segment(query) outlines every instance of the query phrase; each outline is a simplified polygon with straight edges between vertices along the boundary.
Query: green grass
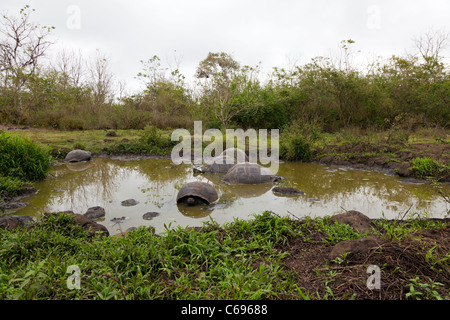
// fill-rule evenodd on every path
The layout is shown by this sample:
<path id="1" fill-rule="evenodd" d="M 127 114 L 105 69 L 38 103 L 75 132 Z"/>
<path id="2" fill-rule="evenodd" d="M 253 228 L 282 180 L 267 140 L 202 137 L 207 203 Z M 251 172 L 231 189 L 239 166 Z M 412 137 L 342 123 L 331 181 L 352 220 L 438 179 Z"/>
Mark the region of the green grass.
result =
<path id="1" fill-rule="evenodd" d="M 250 222 L 241 221 L 222 227 L 214 223 L 207 224 L 207 232 L 201 232 L 184 228 L 168 229 L 162 237 L 156 237 L 143 227 L 130 233 L 126 238 L 109 237 L 92 240 L 81 228 L 70 223 L 70 215 L 48 215 L 35 227 L 25 232 L 10 232 L 0 231 L 0 299 L 7 299 L 176 299 L 251 299 L 276 298 L 282 287 L 289 286 L 280 275 L 281 270 L 280 261 L 284 254 L 272 247 L 284 237 L 284 227 L 273 220 L 268 213 Z M 81 271 L 81 290 L 69 290 L 66 285 L 66 267 L 77 264 Z M 261 227 L 273 224 L 274 229 L 260 234 Z M 254 263 L 259 261 L 264 261 L 255 268 Z"/>
<path id="2" fill-rule="evenodd" d="M 18 178 L 14 177 L 6 177 L 0 176 L 0 199 L 5 192 L 12 196 L 16 196 L 20 190 L 21 190 L 25 182 Z"/>
<path id="3" fill-rule="evenodd" d="M 51 166 L 51 158 L 46 147 L 34 142 L 26 137 L 22 137 L 18 135 L 5 132 L 0 132 L 0 175 L 5 176 L 18 178 L 24 180 L 29 180 L 31 181 L 44 179 Z"/>
<path id="4" fill-rule="evenodd" d="M 212 220 L 199 229 L 168 227 L 159 238 L 143 227 L 128 233 L 126 237 L 92 237 L 79 226 L 72 223 L 72 217 L 67 214 L 47 214 L 38 221 L 33 228 L 16 230 L 12 232 L 0 229 L 0 299 L 99 299 L 103 300 L 142 299 L 286 299 L 353 299 L 356 295 L 350 292 L 339 295 L 331 289 L 331 284 L 341 273 L 328 266 L 315 271 L 326 290 L 321 293 L 311 292 L 297 284 L 295 271 L 286 268 L 283 262 L 289 255 L 289 243 L 294 239 L 315 243 L 310 237 L 313 233 L 323 233 L 321 242 L 331 244 L 364 236 L 352 230 L 346 225 L 341 225 L 333 221 L 329 217 L 299 220 L 292 220 L 266 211 L 250 220 L 237 220 L 220 226 Z M 67 273 L 68 267 L 77 265 L 80 271 L 80 289 L 70 289 L 67 284 L 71 273 Z M 426 253 L 431 266 L 448 264 L 448 256 L 445 261 L 431 249 Z M 398 229 L 425 227 L 419 222 L 412 225 L 398 224 L 394 227 Z M 408 233 L 390 230 L 389 236 L 398 239 Z M 388 223 L 384 221 L 379 224 L 381 234 L 386 232 Z M 413 285 L 413 293 L 419 295 L 416 281 Z M 427 228 L 439 228 L 443 226 L 427 224 Z"/>

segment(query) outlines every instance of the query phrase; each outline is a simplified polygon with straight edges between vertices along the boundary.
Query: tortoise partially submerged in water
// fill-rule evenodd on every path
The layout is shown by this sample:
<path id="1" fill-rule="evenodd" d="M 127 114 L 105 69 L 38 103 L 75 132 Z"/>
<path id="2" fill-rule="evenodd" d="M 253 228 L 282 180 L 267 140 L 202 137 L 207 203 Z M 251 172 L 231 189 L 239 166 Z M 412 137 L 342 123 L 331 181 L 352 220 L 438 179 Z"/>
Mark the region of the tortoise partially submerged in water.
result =
<path id="1" fill-rule="evenodd" d="M 231 157 L 225 155 L 221 155 L 213 158 L 200 168 L 194 168 L 194 172 L 197 173 L 227 173 L 229 169 L 233 167 L 237 162 Z"/>
<path id="2" fill-rule="evenodd" d="M 234 148 L 229 148 L 224 150 L 221 154 L 213 158 L 208 161 L 204 165 L 199 168 L 194 166 L 194 173 L 226 173 L 235 165 L 239 163 L 243 163 L 248 162 L 248 157 L 244 151 L 240 149 Z"/>
<path id="3" fill-rule="evenodd" d="M 209 204 L 216 201 L 218 199 L 218 195 L 216 191 L 213 186 L 205 182 L 195 181 L 197 182 L 191 182 L 184 185 L 182 187 L 179 191 L 177 197 L 177 203 L 181 203 L 189 205 L 189 206 L 205 204 Z"/>
<path id="4" fill-rule="evenodd" d="M 254 163 L 241 163 L 237 164 L 231 168 L 223 178 L 223 181 L 230 184 L 252 184 L 269 183 L 279 181 L 281 177 L 274 175 L 269 168 L 266 168 L 258 164 Z"/>
<path id="5" fill-rule="evenodd" d="M 234 158 L 236 160 L 235 163 L 242 163 L 250 161 L 247 155 L 243 150 L 236 148 L 229 148 L 225 150 L 218 156 L 226 156 Z"/>

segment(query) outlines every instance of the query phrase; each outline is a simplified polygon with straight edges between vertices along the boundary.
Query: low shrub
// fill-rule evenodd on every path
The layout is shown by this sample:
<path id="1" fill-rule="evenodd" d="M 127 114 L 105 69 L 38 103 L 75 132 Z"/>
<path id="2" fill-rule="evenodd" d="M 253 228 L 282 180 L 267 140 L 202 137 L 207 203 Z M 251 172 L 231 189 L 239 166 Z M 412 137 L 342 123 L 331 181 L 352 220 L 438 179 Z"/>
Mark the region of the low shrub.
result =
<path id="1" fill-rule="evenodd" d="M 31 181 L 44 179 L 51 165 L 51 157 L 48 151 L 45 147 L 30 140 L 29 138 L 11 134 L 6 132 L 0 132 L 0 175 Z"/>
<path id="2" fill-rule="evenodd" d="M 313 150 L 310 143 L 302 136 L 288 135 L 281 140 L 280 145 L 280 157 L 286 160 L 293 161 L 297 160 L 306 161 L 310 160 L 313 156 Z"/>
<path id="3" fill-rule="evenodd" d="M 165 155 L 170 154 L 172 147 L 177 143 L 172 141 L 171 141 L 170 137 L 163 137 L 161 130 L 160 130 L 154 126 L 149 126 L 145 128 L 143 133 L 139 139 L 134 140 L 127 142 L 121 142 L 113 146 L 106 148 L 105 151 L 109 153 L 126 153 L 137 154 L 144 153 L 148 154 Z"/>
<path id="4" fill-rule="evenodd" d="M 424 157 L 426 158 L 417 158 L 413 159 L 412 163 L 413 165 L 412 170 L 415 176 L 425 179 L 426 178 L 433 177 L 437 178 L 449 172 L 448 166 L 442 164 L 430 158 Z"/>

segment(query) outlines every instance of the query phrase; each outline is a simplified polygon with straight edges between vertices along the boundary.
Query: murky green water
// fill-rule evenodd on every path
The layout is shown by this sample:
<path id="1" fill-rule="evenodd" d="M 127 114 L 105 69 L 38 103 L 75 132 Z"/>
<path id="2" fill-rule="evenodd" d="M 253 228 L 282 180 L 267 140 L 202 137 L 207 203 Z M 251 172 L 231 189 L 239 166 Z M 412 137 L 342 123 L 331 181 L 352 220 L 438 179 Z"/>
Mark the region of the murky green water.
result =
<path id="1" fill-rule="evenodd" d="M 71 210 L 77 213 L 84 213 L 89 207 L 100 206 L 106 209 L 106 217 L 99 222 L 107 227 L 112 235 L 131 227 L 153 226 L 158 233 L 164 231 L 164 226 L 200 226 L 211 218 L 220 223 L 231 221 L 235 218 L 249 219 L 252 214 L 272 210 L 279 215 L 312 216 L 324 216 L 345 210 L 358 210 L 373 218 L 381 217 L 383 213 L 387 218 L 394 218 L 403 213 L 412 205 L 410 212 L 429 213 L 436 217 L 444 217 L 448 208 L 439 194 L 427 183 L 407 183 L 397 177 L 374 171 L 350 169 L 314 164 L 296 163 L 282 163 L 278 173 L 284 180 L 275 184 L 253 185 L 227 185 L 221 181 L 221 175 L 211 174 L 193 174 L 191 165 L 174 165 L 167 159 L 128 160 L 128 161 L 98 158 L 90 162 L 56 166 L 48 179 L 35 185 L 39 192 L 33 197 L 22 199 L 30 205 L 14 213 L 37 216 L 46 211 L 51 212 Z M 199 207 L 187 207 L 175 204 L 177 193 L 183 184 L 196 180 L 211 182 L 219 193 L 219 199 L 214 205 Z M 303 191 L 306 195 L 296 196 L 277 196 L 270 190 L 275 186 L 294 187 Z M 121 201 L 132 198 L 140 202 L 136 206 L 125 207 L 121 205 Z M 143 215 L 148 212 L 156 212 L 160 214 L 150 220 L 144 220 Z M 110 219 L 126 217 L 121 223 L 114 223 Z M 446 191 L 450 191 L 447 184 Z"/>

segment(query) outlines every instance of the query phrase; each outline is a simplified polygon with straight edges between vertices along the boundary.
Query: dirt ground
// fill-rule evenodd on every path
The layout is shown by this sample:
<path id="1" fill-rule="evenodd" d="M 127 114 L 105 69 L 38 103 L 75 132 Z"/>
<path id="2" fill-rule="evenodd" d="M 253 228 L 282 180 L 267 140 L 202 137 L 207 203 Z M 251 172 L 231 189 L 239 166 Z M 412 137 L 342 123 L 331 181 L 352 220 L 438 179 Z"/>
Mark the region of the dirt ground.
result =
<path id="1" fill-rule="evenodd" d="M 357 300 L 405 300 L 410 290 L 411 285 L 421 293 L 420 299 L 434 299 L 438 296 L 444 299 L 450 299 L 450 269 L 448 268 L 447 255 L 450 250 L 450 219 L 447 219 L 448 228 L 440 230 L 425 230 L 411 234 L 405 239 L 401 241 L 382 241 L 378 246 L 363 248 L 357 252 L 348 254 L 344 262 L 339 263 L 330 261 L 330 254 L 334 246 L 321 241 L 322 235 L 317 234 L 313 242 L 306 242 L 301 238 L 294 239 L 281 248 L 288 251 L 289 255 L 284 262 L 286 268 L 296 270 L 298 286 L 306 289 L 309 294 L 317 292 L 322 298 L 327 297 L 331 299 L 350 299 L 354 293 Z M 370 276 L 375 273 L 367 268 L 373 265 L 378 266 L 380 270 L 380 287 L 369 289 L 367 283 Z"/>

